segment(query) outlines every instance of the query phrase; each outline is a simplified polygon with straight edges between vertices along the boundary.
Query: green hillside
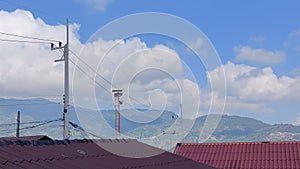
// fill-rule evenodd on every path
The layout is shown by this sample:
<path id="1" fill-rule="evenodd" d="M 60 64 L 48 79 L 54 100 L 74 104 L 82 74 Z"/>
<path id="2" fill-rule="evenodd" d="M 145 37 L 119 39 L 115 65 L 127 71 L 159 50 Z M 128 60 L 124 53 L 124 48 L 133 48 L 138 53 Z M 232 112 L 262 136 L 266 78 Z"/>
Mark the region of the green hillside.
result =
<path id="1" fill-rule="evenodd" d="M 236 116 L 222 115 L 221 119 L 216 129 L 213 133 L 211 137 L 206 142 L 242 142 L 265 141 L 281 141 L 300 140 L 300 126 L 297 126 L 289 124 L 279 124 L 273 125 L 267 124 L 263 122 L 252 118 Z M 136 138 L 154 136 L 164 131 L 161 129 L 166 127 L 166 124 L 155 125 L 147 125 L 137 128 L 130 132 L 130 136 L 135 136 Z M 181 142 L 198 142 L 199 135 L 204 125 L 207 116 L 201 116 L 195 121 L 194 125 L 187 136 Z M 178 130 L 177 133 L 181 133 Z M 172 133 L 176 135 L 176 132 Z M 212 115 L 217 116 L 218 115 Z"/>

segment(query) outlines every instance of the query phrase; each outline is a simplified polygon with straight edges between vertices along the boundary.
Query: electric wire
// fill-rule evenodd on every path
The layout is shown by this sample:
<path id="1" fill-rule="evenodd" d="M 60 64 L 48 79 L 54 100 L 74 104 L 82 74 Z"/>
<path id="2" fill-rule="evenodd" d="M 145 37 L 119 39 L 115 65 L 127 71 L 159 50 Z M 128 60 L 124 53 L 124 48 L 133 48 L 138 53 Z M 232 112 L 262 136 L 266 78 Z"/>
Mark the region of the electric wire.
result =
<path id="1" fill-rule="evenodd" d="M 113 83 L 111 82 L 105 78 L 105 77 L 100 74 L 87 63 L 82 59 L 74 52 L 70 49 L 68 50 L 79 60 L 83 63 L 90 69 L 98 76 L 100 77 L 109 84 L 113 87 L 116 88 L 118 88 L 114 86 L 116 85 L 111 84 Z M 147 105 L 141 102 L 137 99 L 131 96 L 126 94 L 126 93 L 123 94 L 129 97 L 129 98 L 146 107 L 149 107 L 149 105 Z M 106 91 L 107 91 L 110 93 L 111 93 L 107 88 Z M 105 88 L 102 85 L 100 86 L 103 88 Z M 128 105 L 130 105 L 129 102 Z"/>
<path id="2" fill-rule="evenodd" d="M 92 77 L 81 68 L 76 64 L 73 60 L 69 59 L 72 64 L 74 64 L 74 66 L 75 66 L 83 73 L 91 80 L 93 80 L 93 77 Z M 110 90 L 109 90 L 98 82 L 96 80 L 95 83 L 101 87 L 106 91 L 109 93 L 111 93 Z"/>
<path id="3" fill-rule="evenodd" d="M 88 73 L 87 73 L 74 62 L 73 60 L 69 59 L 72 64 L 74 64 L 74 66 L 75 66 L 85 75 L 91 80 L 93 81 L 94 80 L 92 76 L 88 75 Z M 102 88 L 107 92 L 110 94 L 112 92 L 106 88 L 106 87 L 102 85 L 97 81 L 96 80 L 94 81 L 96 85 L 100 86 Z M 124 103 L 130 106 L 130 104 L 126 102 L 122 102 Z"/>
<path id="4" fill-rule="evenodd" d="M 91 132 L 85 130 L 77 124 L 73 122 L 69 121 L 69 124 L 75 129 L 83 132 L 98 138 L 104 138 L 102 137 L 97 135 Z"/>
<path id="5" fill-rule="evenodd" d="M 30 129 L 38 127 L 51 123 L 59 121 L 63 121 L 62 120 L 61 118 L 53 120 L 42 121 L 38 122 L 41 124 L 27 123 L 28 124 L 35 124 L 30 126 L 29 126 L 21 128 L 18 130 L 23 130 Z M 0 132 L 13 132 L 16 130 L 14 129 L 4 129 L 0 130 Z M 23 124 L 25 123 L 20 123 Z"/>
<path id="6" fill-rule="evenodd" d="M 79 72 L 80 71 L 91 80 L 93 81 L 94 80 L 92 76 L 87 73 L 80 67 L 78 67 L 80 66 L 76 64 L 73 60 L 69 58 L 69 60 L 74 66 L 78 68 Z M 107 92 L 110 94 L 112 92 L 106 88 L 106 87 L 102 85 L 97 81 L 96 80 L 94 81 L 96 85 L 100 86 L 102 88 Z M 78 55 L 77 55 L 72 51 L 69 49 L 69 50 L 72 54 L 78 58 L 79 58 Z M 83 62 L 94 71 L 95 70 L 91 68 L 90 65 L 89 65 L 85 62 L 82 60 L 82 62 Z M 63 51 L 61 50 L 59 51 L 63 53 Z"/>
<path id="7" fill-rule="evenodd" d="M 0 32 L 0 34 L 8 36 L 12 36 L 22 38 L 36 40 L 40 40 L 38 41 L 19 40 L 15 39 L 0 39 L 0 41 L 8 42 L 23 43 L 27 43 L 46 44 L 52 44 L 49 42 L 58 42 L 60 41 L 50 39 L 46 39 L 29 36 L 19 35 L 10 33 Z M 88 64 L 82 59 L 74 52 L 71 50 L 69 50 L 75 57 L 87 66 L 100 77 L 109 84 L 113 87 L 115 87 L 111 82 L 101 75 Z M 57 104 L 61 104 L 59 103 L 29 103 L 27 104 L 0 104 L 0 106 L 11 106 L 30 105 L 40 105 Z M 41 124 L 34 125 L 21 128 L 19 129 L 22 130 L 34 128 L 45 125 L 51 123 L 55 121 L 62 120 L 60 119 L 56 120 L 52 120 L 43 122 L 41 122 Z M 93 79 L 94 78 L 89 75 L 73 61 L 70 58 L 71 63 L 72 63 L 83 73 L 89 78 L 93 80 Z M 99 136 L 84 130 L 80 127 L 80 129 L 78 126 L 71 122 L 70 124 L 77 129 L 81 130 L 96 137 L 100 137 Z M 112 92 L 98 82 L 96 80 L 95 82 L 96 84 L 101 87 L 109 93 L 111 93 Z M 128 95 L 128 97 L 143 105 L 147 107 L 149 105 L 146 105 L 133 97 Z M 1 131 L 7 131 L 12 132 L 12 130 L 0 130 Z M 13 123 L 11 124 L 1 124 L 4 125 L 13 125 Z M 33 122 L 36 123 L 40 123 L 38 122 Z M 30 124 L 31 123 L 26 123 L 28 124 Z M 26 124 L 25 123 L 21 123 L 24 124 Z"/>
<path id="8" fill-rule="evenodd" d="M 41 97 L 31 98 L 29 97 L 25 99 L 24 98 L 20 99 L 14 98 L 1 100 L 0 98 L 0 103 L 3 102 L 3 103 L 12 102 L 46 102 L 49 100 L 43 100 L 41 99 L 42 95 Z M 53 100 L 58 100 L 62 99 L 59 97 L 61 96 L 54 98 L 50 98 Z"/>
<path id="9" fill-rule="evenodd" d="M 59 42 L 61 41 L 50 39 L 41 38 L 30 36 L 20 35 L 11 33 L 3 32 L 0 31 L 0 34 L 8 36 L 18 37 L 21 38 L 30 39 L 42 41 L 49 42 Z"/>
<path id="10" fill-rule="evenodd" d="M 11 36 L 19 37 L 24 38 L 30 39 L 41 40 L 41 41 L 27 41 L 23 40 L 7 39 L 0 39 L 0 41 L 10 42 L 27 43 L 32 43 L 47 44 L 51 44 L 50 41 L 54 41 L 58 42 L 60 41 L 55 40 L 39 38 L 35 37 L 20 35 L 10 33 L 0 32 L 0 34 Z M 79 60 L 83 63 L 90 69 L 94 72 L 96 73 L 96 75 L 100 77 L 109 84 L 113 87 L 116 88 L 111 82 L 101 75 L 88 64 L 76 54 L 76 53 L 69 49 L 70 52 Z M 124 93 L 124 95 L 126 95 L 131 99 L 147 107 L 149 106 L 143 103 L 131 96 Z M 85 74 L 86 74 L 89 78 L 94 79 L 91 77 L 81 68 L 73 61 L 71 60 L 72 63 Z M 109 93 L 111 93 L 110 90 L 107 89 L 102 85 L 96 81 L 95 82 L 96 84 L 100 86 L 104 89 Z M 0 105 L 1 106 L 11 106 L 9 105 Z M 40 42 L 42 41 L 46 41 L 48 42 Z M 62 49 L 59 51 L 61 51 Z M 19 105 L 21 105 L 20 103 Z M 28 105 L 30 105 L 29 103 Z"/>
<path id="11" fill-rule="evenodd" d="M 11 106 L 24 106 L 39 105 L 49 105 L 58 104 L 62 104 L 59 102 L 52 102 L 50 103 L 32 103 L 24 104 L 26 103 L 16 104 L 0 104 L 0 107 L 5 107 L 8 106 L 6 107 Z"/>
<path id="12" fill-rule="evenodd" d="M 107 82 L 109 84 L 114 87 L 112 83 L 104 77 L 101 75 L 87 63 L 76 54 L 76 53 L 69 49 L 70 52 L 79 60 L 83 63 L 90 69 L 94 72 L 97 74 L 95 75 L 97 75 Z"/>
<path id="13" fill-rule="evenodd" d="M 27 124 L 43 123 L 50 121 L 54 121 L 52 120 L 41 120 L 39 121 L 35 121 L 21 122 L 20 125 Z M 7 126 L 14 125 L 12 126 L 19 124 L 17 123 L 8 123 L 4 124 L 0 124 L 0 126 Z M 55 120 L 57 120 L 56 118 Z"/>
<path id="14" fill-rule="evenodd" d="M 60 117 L 59 119 L 51 120 L 48 121 L 43 123 L 31 126 L 20 128 L 20 130 L 29 129 L 35 128 L 41 126 L 51 123 L 59 121 L 63 121 L 62 120 Z"/>
<path id="15" fill-rule="evenodd" d="M 52 43 L 48 42 L 38 41 L 29 41 L 23 40 L 9 39 L 0 39 L 0 41 L 4 42 L 19 43 L 25 43 L 40 44 L 48 44 L 48 45 Z"/>

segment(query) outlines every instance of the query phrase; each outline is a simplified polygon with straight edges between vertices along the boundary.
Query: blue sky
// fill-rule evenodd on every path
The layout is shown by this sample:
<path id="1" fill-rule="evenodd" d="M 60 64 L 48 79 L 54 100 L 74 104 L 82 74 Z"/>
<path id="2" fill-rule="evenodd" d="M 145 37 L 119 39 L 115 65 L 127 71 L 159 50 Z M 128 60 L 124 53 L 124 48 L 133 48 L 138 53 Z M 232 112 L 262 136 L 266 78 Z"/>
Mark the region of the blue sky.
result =
<path id="1" fill-rule="evenodd" d="M 288 36 L 294 31 L 298 30 L 300 26 L 299 17 L 300 13 L 298 7 L 300 2 L 296 1 L 260 1 L 256 0 L 250 1 L 178 1 L 174 2 L 170 0 L 162 1 L 144 1 L 134 0 L 126 1 L 116 0 L 108 1 L 103 10 L 91 7 L 92 1 L 81 2 L 76 0 L 66 1 L 42 1 L 34 0 L 30 1 L 16 0 L 12 1 L 4 0 L 1 4 L 1 9 L 11 11 L 19 8 L 27 10 L 33 13 L 35 17 L 40 17 L 46 22 L 50 24 L 64 23 L 67 16 L 71 22 L 79 23 L 81 27 L 79 31 L 81 41 L 84 42 L 99 28 L 113 20 L 123 16 L 139 12 L 164 12 L 179 16 L 189 21 L 194 24 L 204 32 L 212 42 L 219 53 L 224 64 L 234 57 L 233 47 L 241 45 L 250 45 L 254 47 L 259 47 L 271 50 L 285 50 L 292 55 L 296 55 L 290 48 L 285 46 Z M 293 59 L 288 59 L 282 64 L 274 66 L 276 73 L 285 74 L 298 65 Z"/>
<path id="2" fill-rule="evenodd" d="M 232 92 L 229 92 L 228 109 L 225 113 L 254 117 L 270 123 L 289 123 L 300 124 L 300 107 L 298 104 L 300 99 L 299 87 L 295 86 L 299 84 L 300 70 L 300 9 L 299 11 L 300 2 L 295 0 L 281 1 L 273 1 L 269 0 L 261 1 L 256 0 L 242 1 L 234 0 L 236 1 L 206 1 L 190 0 L 186 1 L 158 0 L 149 1 L 141 0 L 93 0 L 45 1 L 33 0 L 29 1 L 19 0 L 4 0 L 0 2 L 0 9 L 5 11 L 12 12 L 18 9 L 23 9 L 32 13 L 34 17 L 39 17 L 46 23 L 50 25 L 64 24 L 66 16 L 69 18 L 71 23 L 76 23 L 80 25 L 78 33 L 80 37 L 80 42 L 84 45 L 93 33 L 106 24 L 118 18 L 123 16 L 140 12 L 160 12 L 172 14 L 187 20 L 203 31 L 210 40 L 216 49 L 222 62 L 228 70 L 227 73 L 242 69 L 239 65 L 246 69 L 244 73 L 235 75 L 231 81 L 243 76 L 247 81 L 239 81 L 231 86 Z M 182 57 L 187 54 L 181 50 L 178 45 L 170 45 L 169 39 L 156 37 L 139 37 L 143 40 L 147 41 L 148 48 L 160 43 L 173 49 Z M 285 95 L 273 95 L 277 88 L 279 92 L 283 91 L 287 91 Z M 199 70 L 197 65 L 193 65 L 191 60 L 191 68 L 195 72 Z M 201 75 L 197 78 L 201 86 L 201 77 L 205 76 L 205 72 L 200 71 Z M 258 92 L 261 85 L 265 87 L 262 92 Z M 234 91 L 234 88 L 241 88 L 240 93 Z M 254 99 L 250 92 L 257 95 L 258 98 Z M 249 90 L 245 91 L 241 89 L 249 87 Z M 241 104 L 231 104 L 238 101 Z M 257 73 L 249 70 L 255 69 Z M 257 79 L 259 83 L 254 83 Z M 287 76 L 289 79 L 282 78 Z M 243 108 L 247 110 L 240 110 Z"/>

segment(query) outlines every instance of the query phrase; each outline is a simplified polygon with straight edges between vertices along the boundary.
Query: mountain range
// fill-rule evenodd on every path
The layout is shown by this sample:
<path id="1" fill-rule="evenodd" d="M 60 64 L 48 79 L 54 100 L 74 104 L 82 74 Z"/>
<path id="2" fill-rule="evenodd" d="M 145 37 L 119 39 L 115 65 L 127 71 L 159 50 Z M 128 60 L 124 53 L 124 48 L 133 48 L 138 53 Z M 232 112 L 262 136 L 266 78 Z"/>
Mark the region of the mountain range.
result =
<path id="1" fill-rule="evenodd" d="M 23 131 L 21 131 L 21 135 L 45 134 L 56 139 L 61 139 L 62 133 L 62 121 L 56 121 L 54 125 L 35 125 L 41 123 L 30 123 L 37 121 L 44 122 L 62 118 L 62 104 L 55 103 L 44 99 L 27 99 L 23 100 L 17 99 L 4 99 L 0 98 L 0 137 L 13 136 L 15 132 L 16 114 L 17 110 L 21 112 L 21 123 L 23 126 Z M 221 116 L 221 119 L 217 127 L 213 133 L 206 142 L 242 142 L 265 141 L 281 141 L 300 140 L 300 126 L 296 126 L 291 124 L 275 124 L 271 125 L 255 119 L 247 117 L 224 115 L 211 115 L 214 116 Z M 134 122 L 123 116 L 121 116 L 121 132 L 126 135 L 134 138 L 149 137 L 155 136 L 161 134 L 175 134 L 181 131 L 175 131 L 172 133 L 164 133 L 179 117 L 171 111 L 163 111 L 158 118 L 147 123 L 140 123 Z M 199 134 L 205 123 L 207 116 L 201 116 L 196 119 L 189 133 L 183 138 L 182 142 L 198 142 Z M 72 138 L 84 137 L 91 136 L 87 133 L 84 133 L 81 127 L 73 106 L 70 106 L 70 120 L 73 124 L 72 134 Z M 103 117 L 112 128 L 115 128 L 115 110 L 102 110 L 101 112 Z M 122 111 L 128 115 L 133 110 L 127 109 Z M 154 113 L 145 111 L 145 113 Z"/>

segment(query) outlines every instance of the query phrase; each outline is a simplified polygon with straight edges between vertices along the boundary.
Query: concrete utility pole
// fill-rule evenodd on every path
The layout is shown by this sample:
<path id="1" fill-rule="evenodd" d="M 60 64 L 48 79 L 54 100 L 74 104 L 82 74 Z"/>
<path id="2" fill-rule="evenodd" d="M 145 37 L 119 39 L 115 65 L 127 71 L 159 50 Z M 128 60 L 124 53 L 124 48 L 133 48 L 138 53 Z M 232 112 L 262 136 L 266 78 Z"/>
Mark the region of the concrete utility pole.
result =
<path id="1" fill-rule="evenodd" d="M 69 33 L 68 22 L 68 18 L 66 21 L 66 31 L 67 35 L 66 40 L 66 44 L 64 50 L 65 69 L 65 85 L 64 104 L 64 111 L 63 115 L 64 123 L 64 133 L 63 135 L 64 139 L 68 139 L 69 137 L 69 114 L 68 116 L 69 110 Z"/>
<path id="2" fill-rule="evenodd" d="M 19 138 L 20 124 L 20 111 L 18 111 L 17 116 L 17 125 L 16 134 L 16 138 Z"/>
<path id="3" fill-rule="evenodd" d="M 68 116 L 69 110 L 69 32 L 68 19 L 66 19 L 66 43 L 63 47 L 62 44 L 61 42 L 60 42 L 58 47 L 54 47 L 54 44 L 51 44 L 51 50 L 63 49 L 63 58 L 55 61 L 56 62 L 64 61 L 64 100 L 63 119 L 64 120 L 63 137 L 64 139 L 68 139 L 69 137 L 69 114 Z"/>
<path id="4" fill-rule="evenodd" d="M 117 104 L 118 111 L 117 118 L 117 132 L 119 138 L 120 135 L 120 104 L 122 104 L 121 100 L 120 102 L 120 97 L 123 95 L 123 91 L 121 90 L 112 90 L 113 94 L 114 92 L 115 104 Z"/>
<path id="5" fill-rule="evenodd" d="M 183 133 L 185 131 L 183 119 L 183 113 L 182 104 L 180 104 L 180 128 L 182 129 L 180 129 Z"/>

